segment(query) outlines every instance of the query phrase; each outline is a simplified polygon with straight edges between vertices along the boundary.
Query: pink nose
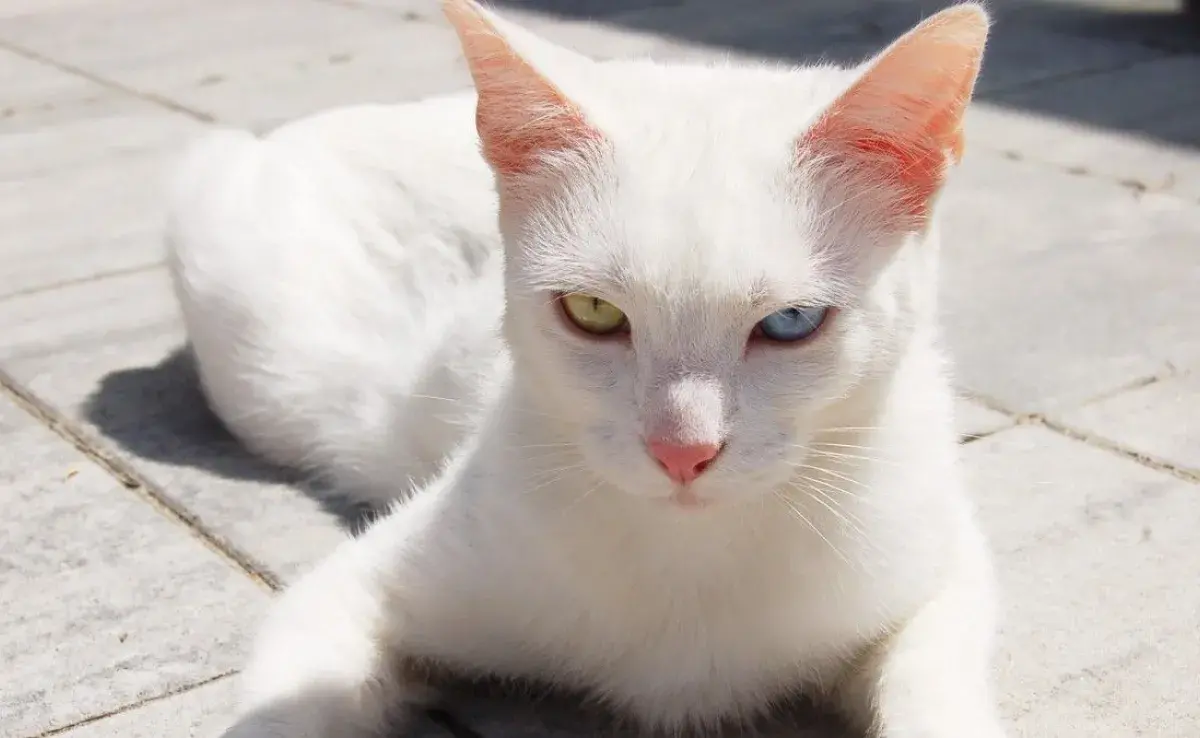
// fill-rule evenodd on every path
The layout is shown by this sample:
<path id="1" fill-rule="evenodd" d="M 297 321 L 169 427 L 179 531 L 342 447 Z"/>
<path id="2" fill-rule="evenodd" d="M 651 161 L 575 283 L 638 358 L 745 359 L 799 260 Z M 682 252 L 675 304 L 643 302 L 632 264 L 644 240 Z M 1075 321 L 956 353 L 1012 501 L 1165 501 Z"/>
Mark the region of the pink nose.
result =
<path id="1" fill-rule="evenodd" d="M 720 451 L 720 446 L 711 444 L 682 445 L 658 441 L 650 441 L 646 444 L 651 454 L 660 464 L 672 479 L 683 484 L 689 483 L 703 473 Z"/>

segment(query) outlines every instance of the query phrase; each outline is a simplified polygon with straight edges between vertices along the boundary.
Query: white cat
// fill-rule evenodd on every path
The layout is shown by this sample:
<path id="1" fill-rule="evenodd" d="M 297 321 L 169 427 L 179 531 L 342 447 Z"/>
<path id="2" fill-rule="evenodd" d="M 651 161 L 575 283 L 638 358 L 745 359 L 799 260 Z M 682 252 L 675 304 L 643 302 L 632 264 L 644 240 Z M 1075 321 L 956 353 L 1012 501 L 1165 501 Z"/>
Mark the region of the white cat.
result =
<path id="1" fill-rule="evenodd" d="M 994 588 L 986 548 L 959 480 L 951 395 L 936 332 L 934 203 L 962 148 L 961 125 L 987 36 L 987 16 L 974 4 L 938 13 L 857 70 L 675 66 L 639 61 L 596 63 L 535 38 L 466 0 L 446 0 L 445 8 L 462 41 L 478 94 L 395 107 L 345 110 L 284 128 L 261 142 L 236 133 L 216 134 L 193 151 L 176 194 L 171 238 L 178 289 L 206 389 L 219 414 L 253 447 L 280 461 L 324 471 L 378 500 L 404 494 L 408 476 L 428 482 L 287 591 L 267 621 L 245 675 L 245 712 L 228 734 L 239 738 L 376 736 L 405 704 L 430 698 L 428 674 L 438 671 L 530 677 L 589 691 L 649 726 L 671 730 L 751 717 L 790 694 L 808 692 L 882 738 L 1003 738 L 988 680 Z"/>

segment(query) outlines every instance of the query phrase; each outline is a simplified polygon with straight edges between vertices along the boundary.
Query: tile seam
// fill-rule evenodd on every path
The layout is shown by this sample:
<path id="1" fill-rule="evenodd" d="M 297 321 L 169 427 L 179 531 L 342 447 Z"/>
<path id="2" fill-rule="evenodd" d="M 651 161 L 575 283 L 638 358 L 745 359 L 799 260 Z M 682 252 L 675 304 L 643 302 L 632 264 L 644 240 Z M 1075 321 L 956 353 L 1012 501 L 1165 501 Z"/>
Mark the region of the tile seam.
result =
<path id="1" fill-rule="evenodd" d="M 238 673 L 237 671 L 227 671 L 217 675 L 126 704 L 116 708 L 82 718 L 65 725 L 58 726 L 29 736 L 26 738 L 48 738 L 113 717 L 130 712 L 155 703 L 174 697 L 187 694 L 196 690 L 226 679 Z"/>
<path id="2" fill-rule="evenodd" d="M 264 589 L 275 593 L 283 588 L 282 580 L 254 557 L 223 537 L 207 528 L 199 518 L 185 506 L 166 493 L 164 489 L 141 473 L 132 465 L 93 440 L 89 434 L 52 406 L 30 391 L 4 370 L 0 368 L 0 394 L 5 395 L 42 425 L 67 442 L 103 469 L 126 489 L 144 500 L 169 520 L 181 526 L 208 548 Z"/>
<path id="3" fill-rule="evenodd" d="M 205 111 L 187 106 L 161 94 L 135 88 L 114 80 L 91 72 L 81 67 L 62 61 L 25 47 L 6 39 L 0 38 L 0 48 L 33 62 L 53 68 L 59 71 L 85 80 L 111 91 L 137 98 L 161 108 L 183 115 L 203 123 L 215 123 L 219 120 L 213 115 Z"/>

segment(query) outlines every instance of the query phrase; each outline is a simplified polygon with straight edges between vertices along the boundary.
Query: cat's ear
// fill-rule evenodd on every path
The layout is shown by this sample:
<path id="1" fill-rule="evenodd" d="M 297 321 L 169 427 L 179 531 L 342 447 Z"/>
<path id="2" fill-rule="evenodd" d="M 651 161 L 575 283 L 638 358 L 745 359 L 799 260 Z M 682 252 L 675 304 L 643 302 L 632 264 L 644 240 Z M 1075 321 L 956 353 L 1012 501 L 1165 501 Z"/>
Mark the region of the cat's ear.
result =
<path id="1" fill-rule="evenodd" d="M 485 158 L 500 177 L 530 173 L 546 156 L 574 150 L 600 138 L 600 134 L 590 126 L 578 108 L 549 80 L 535 68 L 535 64 L 571 67 L 591 63 L 587 59 L 548 43 L 499 18 L 472 0 L 442 0 L 445 13 L 458 35 L 478 94 L 476 122 Z"/>
<path id="2" fill-rule="evenodd" d="M 981 65 L 990 20 L 981 5 L 968 3 L 942 10 L 901 37 L 867 64 L 860 77 L 838 98 L 801 142 L 802 147 L 839 158 L 845 157 L 872 182 L 895 189 L 897 207 L 905 215 L 923 219 L 950 166 L 961 158 L 964 143 L 962 123 Z"/>

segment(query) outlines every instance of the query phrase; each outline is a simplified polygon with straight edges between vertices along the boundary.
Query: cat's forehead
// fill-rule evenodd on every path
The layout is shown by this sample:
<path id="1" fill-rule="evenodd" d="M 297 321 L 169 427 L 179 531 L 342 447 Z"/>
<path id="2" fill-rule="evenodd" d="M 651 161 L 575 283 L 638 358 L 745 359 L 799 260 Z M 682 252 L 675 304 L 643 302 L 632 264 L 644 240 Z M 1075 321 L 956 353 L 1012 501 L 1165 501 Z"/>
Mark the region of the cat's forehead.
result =
<path id="1" fill-rule="evenodd" d="M 600 197 L 575 203 L 570 213 L 560 213 L 546 220 L 540 236 L 552 245 L 524 253 L 523 268 L 545 287 L 593 293 L 627 307 L 640 306 L 643 311 L 681 311 L 686 314 L 771 309 L 799 302 L 825 302 L 833 296 L 835 272 L 816 239 L 790 209 L 795 205 L 770 187 L 743 187 L 725 191 L 702 188 L 659 190 L 657 197 L 646 197 L 648 190 L 624 182 L 600 192 Z M 591 186 L 583 188 L 590 193 L 598 191 Z"/>
<path id="2" fill-rule="evenodd" d="M 846 84 L 842 70 L 809 70 L 810 74 L 769 68 L 671 66 L 630 64 L 604 66 L 617 72 L 604 84 L 593 85 L 580 102 L 611 145 L 592 181 L 572 183 L 573 193 L 553 207 L 562 208 L 540 224 L 556 245 L 534 256 L 533 269 L 556 272 L 558 284 L 590 290 L 638 304 L 711 309 L 764 306 L 824 297 L 830 291 L 828 265 L 821 257 L 821 234 L 814 230 L 813 204 L 795 172 L 796 142 L 805 129 Z"/>
<path id="3" fill-rule="evenodd" d="M 661 146 L 708 150 L 712 143 L 738 149 L 738 156 L 752 155 L 756 149 L 765 153 L 768 147 L 796 141 L 859 75 L 855 70 L 826 64 L 799 68 L 775 65 L 660 63 L 647 60 L 615 60 L 593 66 L 592 74 L 582 86 L 568 85 L 567 91 L 597 128 L 625 148 L 646 151 Z"/>

